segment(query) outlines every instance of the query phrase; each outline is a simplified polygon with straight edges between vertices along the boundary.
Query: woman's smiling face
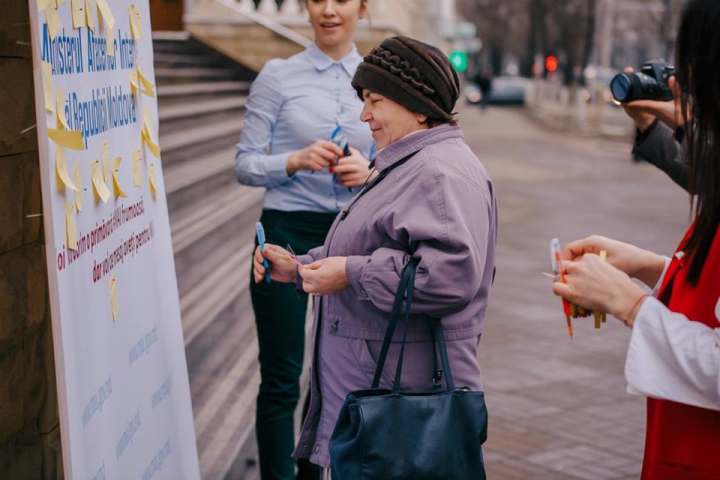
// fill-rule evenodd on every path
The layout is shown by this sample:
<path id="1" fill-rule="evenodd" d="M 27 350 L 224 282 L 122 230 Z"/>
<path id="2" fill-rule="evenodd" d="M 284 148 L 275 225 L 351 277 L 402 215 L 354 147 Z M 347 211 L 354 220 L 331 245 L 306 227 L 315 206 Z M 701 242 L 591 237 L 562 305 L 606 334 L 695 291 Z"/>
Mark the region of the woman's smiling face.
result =
<path id="1" fill-rule="evenodd" d="M 363 109 L 360 117 L 361 121 L 367 123 L 372 132 L 372 136 L 376 143 L 379 151 L 394 142 L 415 131 L 427 128 L 427 116 L 416 113 L 382 95 L 363 89 Z"/>
<path id="2" fill-rule="evenodd" d="M 315 41 L 322 46 L 336 46 L 351 42 L 358 22 L 365 15 L 368 3 L 364 0 L 307 0 L 307 6 L 311 24 L 315 34 Z"/>

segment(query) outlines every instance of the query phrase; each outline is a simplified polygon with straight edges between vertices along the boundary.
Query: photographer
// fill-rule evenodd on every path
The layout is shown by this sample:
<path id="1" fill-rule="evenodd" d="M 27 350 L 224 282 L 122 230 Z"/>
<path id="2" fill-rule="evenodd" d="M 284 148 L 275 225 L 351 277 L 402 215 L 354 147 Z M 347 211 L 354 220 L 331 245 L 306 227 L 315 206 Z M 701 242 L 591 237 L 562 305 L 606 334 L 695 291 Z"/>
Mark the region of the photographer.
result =
<path id="1" fill-rule="evenodd" d="M 636 123 L 637 130 L 632 153 L 634 157 L 639 157 L 654 165 L 666 173 L 674 182 L 687 191 L 688 187 L 688 166 L 684 158 L 683 142 L 685 134 L 683 115 L 680 115 L 680 88 L 674 75 L 668 78 L 667 84 L 673 95 L 673 99 L 666 101 L 645 99 L 632 101 L 622 104 L 625 111 Z M 624 73 L 632 74 L 633 70 L 629 67 Z"/>
<path id="2" fill-rule="evenodd" d="M 694 221 L 671 260 L 634 246 L 597 236 L 570 243 L 563 253 L 566 284 L 558 282 L 553 285 L 554 292 L 572 302 L 596 311 L 611 313 L 633 329 L 625 367 L 629 393 L 647 396 L 647 430 L 642 478 L 646 480 L 720 479 L 720 326 L 720 85 L 717 74 L 720 63 L 720 3 L 716 0 L 690 0 L 684 10 L 678 37 L 678 82 L 684 86 L 681 92 L 675 85 L 675 108 L 669 115 L 670 120 L 682 115 L 687 132 L 684 146 L 688 163 L 688 186 L 691 193 Z M 631 280 L 631 276 L 654 288 L 652 297 Z M 598 255 L 602 251 L 607 252 L 607 261 L 602 261 Z M 692 121 L 688 123 L 689 105 L 692 109 Z"/>

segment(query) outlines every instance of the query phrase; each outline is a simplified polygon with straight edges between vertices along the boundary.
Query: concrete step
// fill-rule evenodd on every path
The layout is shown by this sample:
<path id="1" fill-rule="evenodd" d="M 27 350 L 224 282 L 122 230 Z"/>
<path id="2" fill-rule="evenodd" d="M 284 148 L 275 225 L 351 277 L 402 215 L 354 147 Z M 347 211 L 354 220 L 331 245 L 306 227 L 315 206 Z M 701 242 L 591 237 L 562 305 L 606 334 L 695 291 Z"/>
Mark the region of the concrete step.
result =
<path id="1" fill-rule="evenodd" d="M 161 52 L 155 53 L 153 58 L 155 66 L 161 68 L 171 66 L 205 66 L 217 63 L 217 58 L 213 55 L 204 54 L 197 52 L 188 51 L 188 52 L 179 53 L 169 52 Z"/>
<path id="2" fill-rule="evenodd" d="M 247 96 L 232 96 L 208 100 L 192 102 L 188 102 L 170 106 L 164 106 L 159 109 L 159 122 L 166 122 L 189 117 L 196 119 L 210 114 L 244 108 Z"/>
<path id="3" fill-rule="evenodd" d="M 159 83 L 162 79 L 193 79 L 195 80 L 203 78 L 214 79 L 219 78 L 231 80 L 237 76 L 237 70 L 229 68 L 161 68 L 155 69 L 155 76 Z"/>
<path id="4" fill-rule="evenodd" d="M 224 172 L 231 172 L 234 165 L 235 148 L 219 151 L 209 156 L 194 162 L 182 162 L 176 165 L 174 164 L 169 165 L 164 171 L 164 180 L 166 191 L 169 196 L 185 188 L 199 184 L 211 177 Z"/>
<path id="5" fill-rule="evenodd" d="M 202 94 L 225 93 L 247 93 L 250 87 L 251 82 L 246 82 L 229 81 L 225 82 L 211 82 L 164 85 L 158 85 L 157 90 L 159 100 L 171 97 L 193 96 Z"/>
<path id="6" fill-rule="evenodd" d="M 177 257 L 181 252 L 203 237 L 212 233 L 219 227 L 252 206 L 258 203 L 263 194 L 263 190 L 250 187 L 243 187 L 237 184 L 230 184 L 224 188 L 203 198 L 202 201 L 181 210 L 170 213 L 170 219 L 174 253 Z"/>
<path id="7" fill-rule="evenodd" d="M 216 385 L 212 392 L 195 411 L 195 424 L 199 452 L 202 458 L 201 471 L 203 478 L 225 478 L 246 442 L 250 439 L 254 428 L 255 400 L 260 380 L 259 369 L 255 366 L 258 353 L 258 347 L 253 322 L 245 322 L 238 330 L 243 329 L 243 337 L 253 339 L 243 346 L 240 356 L 234 356 L 231 368 L 223 372 L 222 378 Z M 309 379 L 306 373 L 300 381 L 304 392 Z M 309 337 L 311 322 L 306 323 L 306 337 Z M 223 412 L 238 412 L 233 415 L 228 415 Z"/>
<path id="8" fill-rule="evenodd" d="M 221 123 L 212 123 L 197 127 L 192 130 L 186 131 L 177 131 L 169 133 L 164 133 L 161 125 L 160 142 L 165 160 L 167 156 L 189 147 L 196 147 L 201 148 L 204 143 L 208 143 L 214 140 L 225 139 L 231 137 L 237 140 L 243 124 L 244 119 L 241 117 L 229 119 Z"/>
<path id="9" fill-rule="evenodd" d="M 253 244 L 248 242 L 245 248 L 236 251 L 210 275 L 205 277 L 195 287 L 182 297 L 180 303 L 182 314 L 185 345 L 190 345 L 201 332 L 224 310 L 242 294 L 247 292 L 249 281 L 250 262 L 253 251 Z"/>

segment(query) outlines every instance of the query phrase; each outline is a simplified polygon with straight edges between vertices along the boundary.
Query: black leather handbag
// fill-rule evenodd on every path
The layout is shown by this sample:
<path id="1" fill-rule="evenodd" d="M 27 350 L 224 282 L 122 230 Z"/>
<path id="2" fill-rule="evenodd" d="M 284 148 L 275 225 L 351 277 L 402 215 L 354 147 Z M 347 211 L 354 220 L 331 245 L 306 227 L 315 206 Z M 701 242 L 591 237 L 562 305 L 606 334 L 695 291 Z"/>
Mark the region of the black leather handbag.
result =
<path id="1" fill-rule="evenodd" d="M 429 392 L 412 393 L 400 391 L 403 355 L 413 297 L 414 283 L 417 261 L 412 259 L 404 269 L 385 336 L 371 388 L 348 393 L 330 440 L 331 473 L 333 480 L 383 479 L 463 479 L 482 480 L 486 479 L 481 445 L 486 441 L 488 417 L 483 393 L 454 386 L 440 319 L 432 320 L 433 347 L 438 346 L 447 389 L 443 390 L 440 382 L 436 381 L 437 388 Z M 379 382 L 390 344 L 401 313 L 403 298 L 406 294 L 404 334 L 392 390 L 380 389 Z M 442 376 L 443 371 L 436 367 L 435 380 Z"/>

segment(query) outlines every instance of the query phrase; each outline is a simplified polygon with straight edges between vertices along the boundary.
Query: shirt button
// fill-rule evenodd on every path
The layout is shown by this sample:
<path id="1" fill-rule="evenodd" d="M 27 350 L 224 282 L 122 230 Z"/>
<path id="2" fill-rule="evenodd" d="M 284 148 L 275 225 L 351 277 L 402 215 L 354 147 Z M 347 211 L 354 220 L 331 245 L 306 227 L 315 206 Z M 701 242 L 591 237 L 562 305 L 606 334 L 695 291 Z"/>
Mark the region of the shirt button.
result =
<path id="1" fill-rule="evenodd" d="M 318 445 L 315 445 L 313 451 L 313 452 L 317 454 L 318 452 L 319 454 L 319 449 L 320 449 Z"/>

